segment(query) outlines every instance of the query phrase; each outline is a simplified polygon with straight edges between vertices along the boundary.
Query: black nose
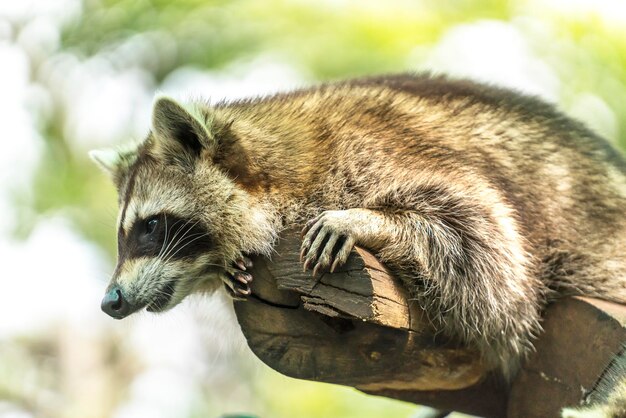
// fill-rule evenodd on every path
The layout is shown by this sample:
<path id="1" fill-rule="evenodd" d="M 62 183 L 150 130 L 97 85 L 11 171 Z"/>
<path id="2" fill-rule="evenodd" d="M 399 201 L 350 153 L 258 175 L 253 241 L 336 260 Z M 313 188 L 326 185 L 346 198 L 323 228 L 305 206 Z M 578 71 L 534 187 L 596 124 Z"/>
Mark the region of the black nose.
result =
<path id="1" fill-rule="evenodd" d="M 107 292 L 102 300 L 101 305 L 101 309 L 107 314 L 112 317 L 116 319 L 121 319 L 125 317 L 131 313 L 131 309 L 130 305 L 124 296 L 120 288 L 116 286 L 114 286 Z"/>

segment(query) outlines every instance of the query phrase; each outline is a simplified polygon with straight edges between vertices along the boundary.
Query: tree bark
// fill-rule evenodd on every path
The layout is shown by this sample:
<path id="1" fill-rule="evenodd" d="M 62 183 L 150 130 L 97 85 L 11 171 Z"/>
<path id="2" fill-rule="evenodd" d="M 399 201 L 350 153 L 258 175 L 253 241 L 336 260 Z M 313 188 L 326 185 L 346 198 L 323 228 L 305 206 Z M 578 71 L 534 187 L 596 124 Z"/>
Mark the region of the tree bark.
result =
<path id="1" fill-rule="evenodd" d="M 561 407 L 575 405 L 581 398 L 580 384 L 589 389 L 626 337 L 626 308 L 618 305 L 578 298 L 563 301 L 548 309 L 544 325 L 546 332 L 537 343 L 537 350 L 510 387 L 496 379 L 481 361 L 477 352 L 456 345 L 442 337 L 430 324 L 424 311 L 410 299 L 403 287 L 372 254 L 357 247 L 346 264 L 335 271 L 313 279 L 309 271 L 303 272 L 299 257 L 300 235 L 291 231 L 281 240 L 271 261 L 260 257 L 254 258 L 252 294 L 248 300 L 234 303 L 237 317 L 250 348 L 265 363 L 281 373 L 296 378 L 347 385 L 369 393 L 427 405 L 444 410 L 454 410 L 487 417 L 533 417 L 556 416 Z M 588 339 L 573 344 L 581 335 Z"/>

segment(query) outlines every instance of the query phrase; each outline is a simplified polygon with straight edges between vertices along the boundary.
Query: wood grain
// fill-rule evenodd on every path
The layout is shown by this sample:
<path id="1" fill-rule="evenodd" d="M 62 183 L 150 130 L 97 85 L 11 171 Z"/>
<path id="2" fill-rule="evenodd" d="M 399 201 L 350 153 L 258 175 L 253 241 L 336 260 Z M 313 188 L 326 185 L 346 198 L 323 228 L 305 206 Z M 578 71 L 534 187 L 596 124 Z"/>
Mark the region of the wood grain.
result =
<path id="1" fill-rule="evenodd" d="M 234 302 L 238 321 L 252 351 L 270 367 L 290 377 L 351 386 L 368 393 L 486 417 L 534 418 L 557 416 L 562 407 L 576 405 L 582 398 L 584 390 L 590 390 L 626 339 L 626 306 L 585 298 L 570 298 L 551 305 L 545 313 L 544 325 L 545 331 L 536 344 L 536 349 L 511 384 L 506 384 L 485 368 L 477 353 L 444 340 L 432 327 L 425 312 L 409 298 L 401 283 L 368 251 L 356 247 L 347 263 L 332 274 L 326 273 L 314 279 L 309 271 L 303 272 L 299 257 L 300 237 L 292 231 L 281 240 L 272 259 L 254 258 L 252 296 L 248 301 Z"/>

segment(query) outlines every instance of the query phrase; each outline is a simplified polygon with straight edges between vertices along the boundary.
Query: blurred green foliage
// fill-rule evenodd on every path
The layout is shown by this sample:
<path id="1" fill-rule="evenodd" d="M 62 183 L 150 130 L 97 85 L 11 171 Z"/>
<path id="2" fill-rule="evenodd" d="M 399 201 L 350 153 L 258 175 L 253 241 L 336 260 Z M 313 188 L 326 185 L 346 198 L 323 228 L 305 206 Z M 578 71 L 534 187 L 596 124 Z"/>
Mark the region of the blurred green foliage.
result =
<path id="1" fill-rule="evenodd" d="M 322 417 L 357 418 L 409 417 L 418 409 L 415 405 L 386 398 L 366 395 L 347 387 L 292 379 L 269 370 L 264 370 L 249 382 L 257 399 L 258 411 L 249 411 L 250 406 L 242 405 L 239 410 L 230 410 L 218 399 L 211 397 L 209 392 L 200 403 L 196 405 L 190 418 L 198 418 L 205 417 L 213 411 L 227 410 L 228 417 L 243 416 L 247 414 L 253 414 L 261 418 L 318 418 Z"/>
<path id="2" fill-rule="evenodd" d="M 165 0 L 118 0 L 101 2 L 87 1 L 85 11 L 85 18 L 66 28 L 63 38 L 65 47 L 76 49 L 86 54 L 92 54 L 127 39 L 135 33 L 165 32 L 176 45 L 175 56 L 161 62 L 152 70 L 158 80 L 182 63 L 209 68 L 218 68 L 235 60 L 263 53 L 272 52 L 283 55 L 318 79 L 325 79 L 381 72 L 394 72 L 405 68 L 405 59 L 415 46 L 435 42 L 444 30 L 457 23 L 473 21 L 478 18 L 508 18 L 510 10 L 508 2 L 495 0 L 480 2 L 456 0 L 443 3 L 434 1 L 424 2 L 394 1 L 377 4 L 373 2 L 345 2 L 342 7 L 323 2 L 270 0 L 259 2 L 238 0 L 222 1 L 183 0 L 174 2 Z"/>

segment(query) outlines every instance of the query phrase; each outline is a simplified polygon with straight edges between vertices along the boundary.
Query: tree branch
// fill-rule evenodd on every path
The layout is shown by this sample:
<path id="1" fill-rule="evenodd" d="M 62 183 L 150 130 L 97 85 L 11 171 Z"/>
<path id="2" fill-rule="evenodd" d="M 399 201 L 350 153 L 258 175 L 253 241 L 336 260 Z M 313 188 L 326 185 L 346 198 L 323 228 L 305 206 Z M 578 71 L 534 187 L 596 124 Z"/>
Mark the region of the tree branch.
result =
<path id="1" fill-rule="evenodd" d="M 281 373 L 296 378 L 347 385 L 369 393 L 487 417 L 534 417 L 557 416 L 561 407 L 576 405 L 582 397 L 581 387 L 590 389 L 626 338 L 626 307 L 606 302 L 581 298 L 567 299 L 553 305 L 547 311 L 544 322 L 545 333 L 536 344 L 537 349 L 509 388 L 497 380 L 481 362 L 478 353 L 448 342 L 432 328 L 424 311 L 410 299 L 399 281 L 368 251 L 356 247 L 347 264 L 332 273 L 313 279 L 310 272 L 303 272 L 299 257 L 300 236 L 292 230 L 281 240 L 271 261 L 258 257 L 254 261 L 252 295 L 249 300 L 235 303 L 238 320 L 251 349 L 265 363 Z"/>

